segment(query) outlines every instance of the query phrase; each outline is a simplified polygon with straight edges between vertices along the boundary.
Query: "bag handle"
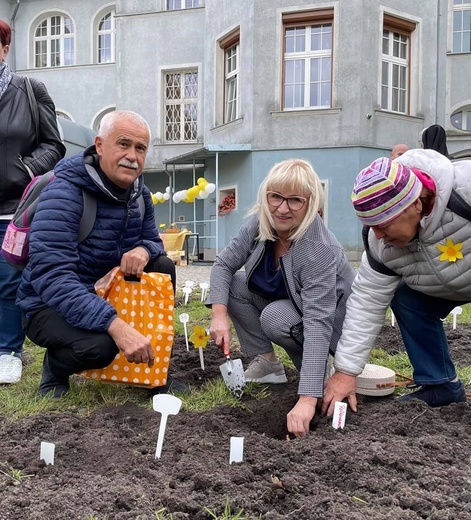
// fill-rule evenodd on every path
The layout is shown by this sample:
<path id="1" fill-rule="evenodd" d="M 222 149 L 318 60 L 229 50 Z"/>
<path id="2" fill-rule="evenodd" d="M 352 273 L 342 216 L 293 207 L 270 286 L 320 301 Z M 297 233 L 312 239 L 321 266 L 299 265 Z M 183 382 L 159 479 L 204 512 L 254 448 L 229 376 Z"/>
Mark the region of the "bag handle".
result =
<path id="1" fill-rule="evenodd" d="M 37 147 L 40 143 L 39 138 L 39 112 L 37 102 L 31 82 L 29 77 L 25 76 L 24 79 L 30 107 L 32 114 L 33 121 L 35 129 Z"/>

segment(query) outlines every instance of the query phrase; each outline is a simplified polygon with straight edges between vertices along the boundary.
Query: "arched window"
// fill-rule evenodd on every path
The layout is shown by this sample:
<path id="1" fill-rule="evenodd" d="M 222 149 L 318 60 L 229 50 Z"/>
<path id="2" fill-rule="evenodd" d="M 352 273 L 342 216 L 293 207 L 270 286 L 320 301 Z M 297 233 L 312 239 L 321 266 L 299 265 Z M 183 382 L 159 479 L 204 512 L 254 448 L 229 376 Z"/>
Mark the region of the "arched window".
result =
<path id="1" fill-rule="evenodd" d="M 74 65 L 75 59 L 75 44 L 74 23 L 67 15 L 56 14 L 45 18 L 36 28 L 34 34 L 34 66 L 37 68 L 54 67 Z"/>
<path id="2" fill-rule="evenodd" d="M 471 132 L 471 105 L 467 105 L 469 106 L 462 107 L 453 113 L 450 119 L 453 126 L 461 130 L 467 131 Z"/>
<path id="3" fill-rule="evenodd" d="M 105 115 L 116 110 L 116 106 L 112 106 L 104 109 L 95 116 L 93 120 L 92 127 L 95 131 L 99 132 L 100 125 L 102 120 Z"/>
<path id="4" fill-rule="evenodd" d="M 115 9 L 112 9 L 100 16 L 96 28 L 96 63 L 106 63 L 115 62 Z"/>
<path id="5" fill-rule="evenodd" d="M 65 111 L 60 109 L 56 109 L 56 115 L 61 117 L 67 120 L 72 121 L 73 121 L 73 119 L 71 115 Z"/>

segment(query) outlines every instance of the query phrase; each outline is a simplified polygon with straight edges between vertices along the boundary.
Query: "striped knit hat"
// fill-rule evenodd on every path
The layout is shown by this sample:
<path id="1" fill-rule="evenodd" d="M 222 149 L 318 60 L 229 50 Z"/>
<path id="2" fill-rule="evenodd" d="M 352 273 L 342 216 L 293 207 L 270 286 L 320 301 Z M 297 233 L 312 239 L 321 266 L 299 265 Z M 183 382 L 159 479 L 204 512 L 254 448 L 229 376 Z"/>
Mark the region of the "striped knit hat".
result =
<path id="1" fill-rule="evenodd" d="M 381 158 L 376 160 L 358 174 L 355 181 L 351 198 L 358 217 L 364 225 L 373 226 L 384 225 L 397 217 L 413 203 L 420 195 L 423 185 L 412 170 L 396 161 L 386 158 Z"/>

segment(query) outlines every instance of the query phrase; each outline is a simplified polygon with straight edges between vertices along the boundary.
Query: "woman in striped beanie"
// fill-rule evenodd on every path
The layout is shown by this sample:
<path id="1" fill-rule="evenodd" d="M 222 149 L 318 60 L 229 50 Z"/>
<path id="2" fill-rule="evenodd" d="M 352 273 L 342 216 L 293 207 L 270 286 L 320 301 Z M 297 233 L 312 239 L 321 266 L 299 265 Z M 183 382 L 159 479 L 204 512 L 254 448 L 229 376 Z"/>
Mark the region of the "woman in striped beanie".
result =
<path id="1" fill-rule="evenodd" d="M 422 388 L 402 397 L 403 402 L 418 398 L 433 407 L 466 400 L 465 387 L 457 378 L 455 367 L 451 358 L 442 321 L 455 306 L 471 301 L 471 208 L 465 201 L 471 202 L 471 160 L 453 163 L 435 150 L 408 150 L 396 160 L 381 157 L 359 173 L 355 181 L 351 198 L 357 216 L 364 226 L 365 249 L 347 306 L 346 317 L 335 357 L 336 374 L 327 382 L 322 410 L 331 415 L 335 402 L 348 397 L 350 405 L 356 411 L 355 385 L 357 377 L 363 370 L 382 327 L 388 307 L 392 309 L 401 331 L 405 346 L 414 370 L 414 382 Z M 460 195 L 460 204 L 455 203 L 456 195 Z"/>

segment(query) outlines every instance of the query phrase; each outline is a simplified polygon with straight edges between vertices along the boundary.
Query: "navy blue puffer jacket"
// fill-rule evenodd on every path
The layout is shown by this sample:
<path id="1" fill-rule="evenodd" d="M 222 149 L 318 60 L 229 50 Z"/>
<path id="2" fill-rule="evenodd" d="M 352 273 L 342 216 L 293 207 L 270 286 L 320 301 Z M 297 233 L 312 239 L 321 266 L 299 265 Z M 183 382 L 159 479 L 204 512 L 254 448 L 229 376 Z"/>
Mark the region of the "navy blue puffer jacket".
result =
<path id="1" fill-rule="evenodd" d="M 84 152 L 60 161 L 55 169 L 56 178 L 42 191 L 30 234 L 30 260 L 24 271 L 18 292 L 17 303 L 24 312 L 33 312 L 47 307 L 55 309 L 70 325 L 87 330 L 106 331 L 116 315 L 115 308 L 94 293 L 94 283 L 119 263 L 123 254 L 138 246 L 144 247 L 149 253 L 151 261 L 165 252 L 156 227 L 150 192 L 143 182 L 142 176 L 137 179 L 131 189 L 130 201 L 126 203 L 117 199 L 104 185 L 94 167 L 96 159 L 96 149 L 92 146 Z M 97 199 L 97 213 L 94 228 L 84 242 L 78 243 L 79 224 L 83 211 L 82 189 L 91 192 Z M 142 193 L 145 201 L 145 216 L 141 215 L 137 199 Z"/>

